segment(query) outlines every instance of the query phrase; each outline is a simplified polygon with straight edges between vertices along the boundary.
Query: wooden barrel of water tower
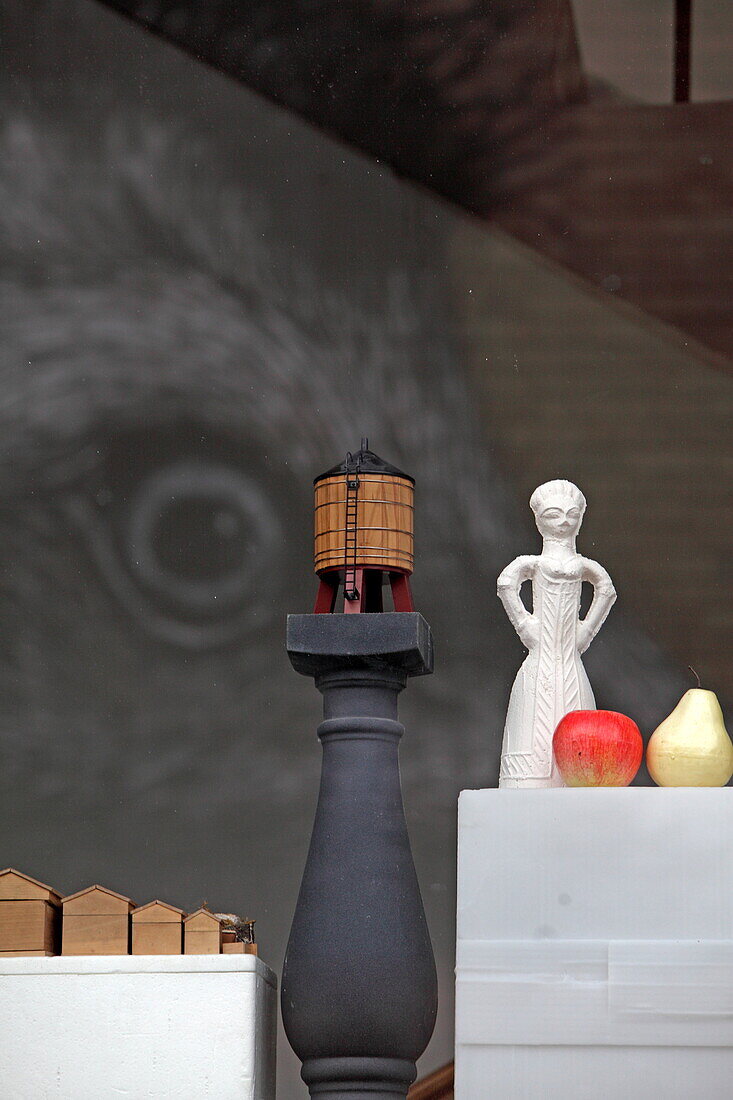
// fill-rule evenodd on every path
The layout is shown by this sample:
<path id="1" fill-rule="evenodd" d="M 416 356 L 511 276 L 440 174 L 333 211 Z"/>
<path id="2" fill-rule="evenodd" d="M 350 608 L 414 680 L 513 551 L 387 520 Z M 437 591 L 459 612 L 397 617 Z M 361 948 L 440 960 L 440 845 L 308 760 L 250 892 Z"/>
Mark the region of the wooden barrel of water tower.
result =
<path id="1" fill-rule="evenodd" d="M 342 570 L 348 555 L 348 564 L 388 572 L 412 573 L 414 556 L 413 537 L 414 484 L 410 478 L 389 473 L 360 471 L 357 475 L 358 487 L 353 493 L 356 520 L 347 524 L 347 475 L 342 472 L 315 481 L 315 571 L 319 574 L 333 570 Z M 355 528 L 355 544 L 347 541 L 347 527 Z"/>

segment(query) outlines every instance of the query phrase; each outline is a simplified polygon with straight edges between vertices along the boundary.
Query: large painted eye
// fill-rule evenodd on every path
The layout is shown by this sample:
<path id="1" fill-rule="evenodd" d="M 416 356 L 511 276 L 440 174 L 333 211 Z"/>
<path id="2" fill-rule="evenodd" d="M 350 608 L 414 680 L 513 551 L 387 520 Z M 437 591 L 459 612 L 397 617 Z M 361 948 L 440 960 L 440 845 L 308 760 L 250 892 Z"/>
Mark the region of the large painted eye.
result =
<path id="1" fill-rule="evenodd" d="M 274 501 L 282 500 L 282 487 L 272 485 L 272 472 L 255 456 L 231 444 L 215 443 L 197 429 L 162 437 L 158 432 L 150 443 L 139 436 L 118 438 L 99 452 L 104 456 L 93 493 L 74 491 L 67 500 L 66 509 L 85 534 L 103 578 L 120 603 L 150 632 L 179 646 L 201 649 L 225 643 L 250 630 L 261 629 L 273 611 L 273 579 L 281 574 L 282 527 Z"/>
<path id="2" fill-rule="evenodd" d="M 196 616 L 220 618 L 239 604 L 250 589 L 251 577 L 261 572 L 261 556 L 271 557 L 278 530 L 271 509 L 243 472 L 219 463 L 183 460 L 151 473 L 136 487 L 129 500 L 122 532 L 124 552 L 129 570 L 153 597 Z"/>

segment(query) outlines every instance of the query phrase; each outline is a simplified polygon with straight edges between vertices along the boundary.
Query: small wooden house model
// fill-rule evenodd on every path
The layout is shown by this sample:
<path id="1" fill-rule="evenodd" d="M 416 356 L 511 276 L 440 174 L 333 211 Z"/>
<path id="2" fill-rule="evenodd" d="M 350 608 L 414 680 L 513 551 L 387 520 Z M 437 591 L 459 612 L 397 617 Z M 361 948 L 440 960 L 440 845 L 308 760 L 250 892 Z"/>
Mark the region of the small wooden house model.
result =
<path id="1" fill-rule="evenodd" d="M 182 954 L 183 919 L 186 915 L 183 910 L 159 900 L 155 900 L 133 910 L 131 915 L 132 929 L 132 955 Z"/>
<path id="2" fill-rule="evenodd" d="M 62 955 L 115 955 L 128 954 L 130 945 L 130 913 L 136 906 L 130 899 L 98 884 L 63 898 Z"/>
<path id="3" fill-rule="evenodd" d="M 232 915 L 226 915 L 218 914 L 220 920 L 222 916 L 231 918 L 222 920 L 221 951 L 225 954 L 258 954 L 257 945 L 254 938 L 254 920 L 242 920 Z"/>
<path id="4" fill-rule="evenodd" d="M 60 895 L 50 887 L 27 875 L 12 868 L 0 870 L 0 956 L 29 955 L 51 956 L 58 953 Z"/>
<path id="5" fill-rule="evenodd" d="M 184 919 L 184 954 L 221 954 L 221 923 L 218 917 L 207 909 L 202 907 Z"/>

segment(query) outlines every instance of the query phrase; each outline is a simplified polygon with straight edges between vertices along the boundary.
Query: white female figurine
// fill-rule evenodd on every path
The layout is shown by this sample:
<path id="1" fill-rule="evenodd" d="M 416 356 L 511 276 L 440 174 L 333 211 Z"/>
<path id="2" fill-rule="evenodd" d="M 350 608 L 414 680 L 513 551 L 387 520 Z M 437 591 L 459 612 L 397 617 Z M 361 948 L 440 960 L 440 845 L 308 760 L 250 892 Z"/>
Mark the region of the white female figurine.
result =
<path id="1" fill-rule="evenodd" d="M 529 652 L 516 677 L 510 697 L 503 739 L 499 786 L 539 788 L 564 786 L 553 759 L 552 740 L 557 723 L 568 711 L 595 709 L 595 699 L 580 656 L 586 650 L 604 622 L 617 595 L 606 569 L 576 552 L 576 538 L 587 503 L 581 491 L 568 480 L 553 480 L 538 487 L 529 501 L 543 542 L 542 554 L 519 556 L 498 577 L 497 590 L 510 621 Z M 594 598 L 585 619 L 578 619 L 582 581 L 594 584 Z M 521 584 L 529 579 L 532 583 L 533 613 L 529 613 L 520 597 Z"/>

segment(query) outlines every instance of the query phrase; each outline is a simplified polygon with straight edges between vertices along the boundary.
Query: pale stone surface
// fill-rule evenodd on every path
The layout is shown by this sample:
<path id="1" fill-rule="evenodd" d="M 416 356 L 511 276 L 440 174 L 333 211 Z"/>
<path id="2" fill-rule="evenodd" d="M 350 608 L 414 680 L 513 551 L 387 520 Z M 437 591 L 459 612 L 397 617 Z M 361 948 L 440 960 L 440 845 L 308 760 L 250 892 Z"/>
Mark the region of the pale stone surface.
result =
<path id="1" fill-rule="evenodd" d="M 254 955 L 14 958 L 0 961 L 0 1095 L 18 1100 L 53 1098 L 92 1100 L 118 1095 L 135 1100 L 198 1100 L 207 1096 L 220 1100 L 275 1100 L 276 979 L 272 971 Z"/>
<path id="2" fill-rule="evenodd" d="M 655 1096 L 683 1100 L 695 1095 L 712 1100 L 728 1096 L 733 1055 L 733 798 L 727 788 L 592 788 L 535 791 L 491 790 L 462 792 L 459 805 L 459 836 L 456 1022 L 456 1100 L 475 1100 L 487 1080 L 501 1100 L 538 1096 L 544 1100 L 635 1099 Z"/>

